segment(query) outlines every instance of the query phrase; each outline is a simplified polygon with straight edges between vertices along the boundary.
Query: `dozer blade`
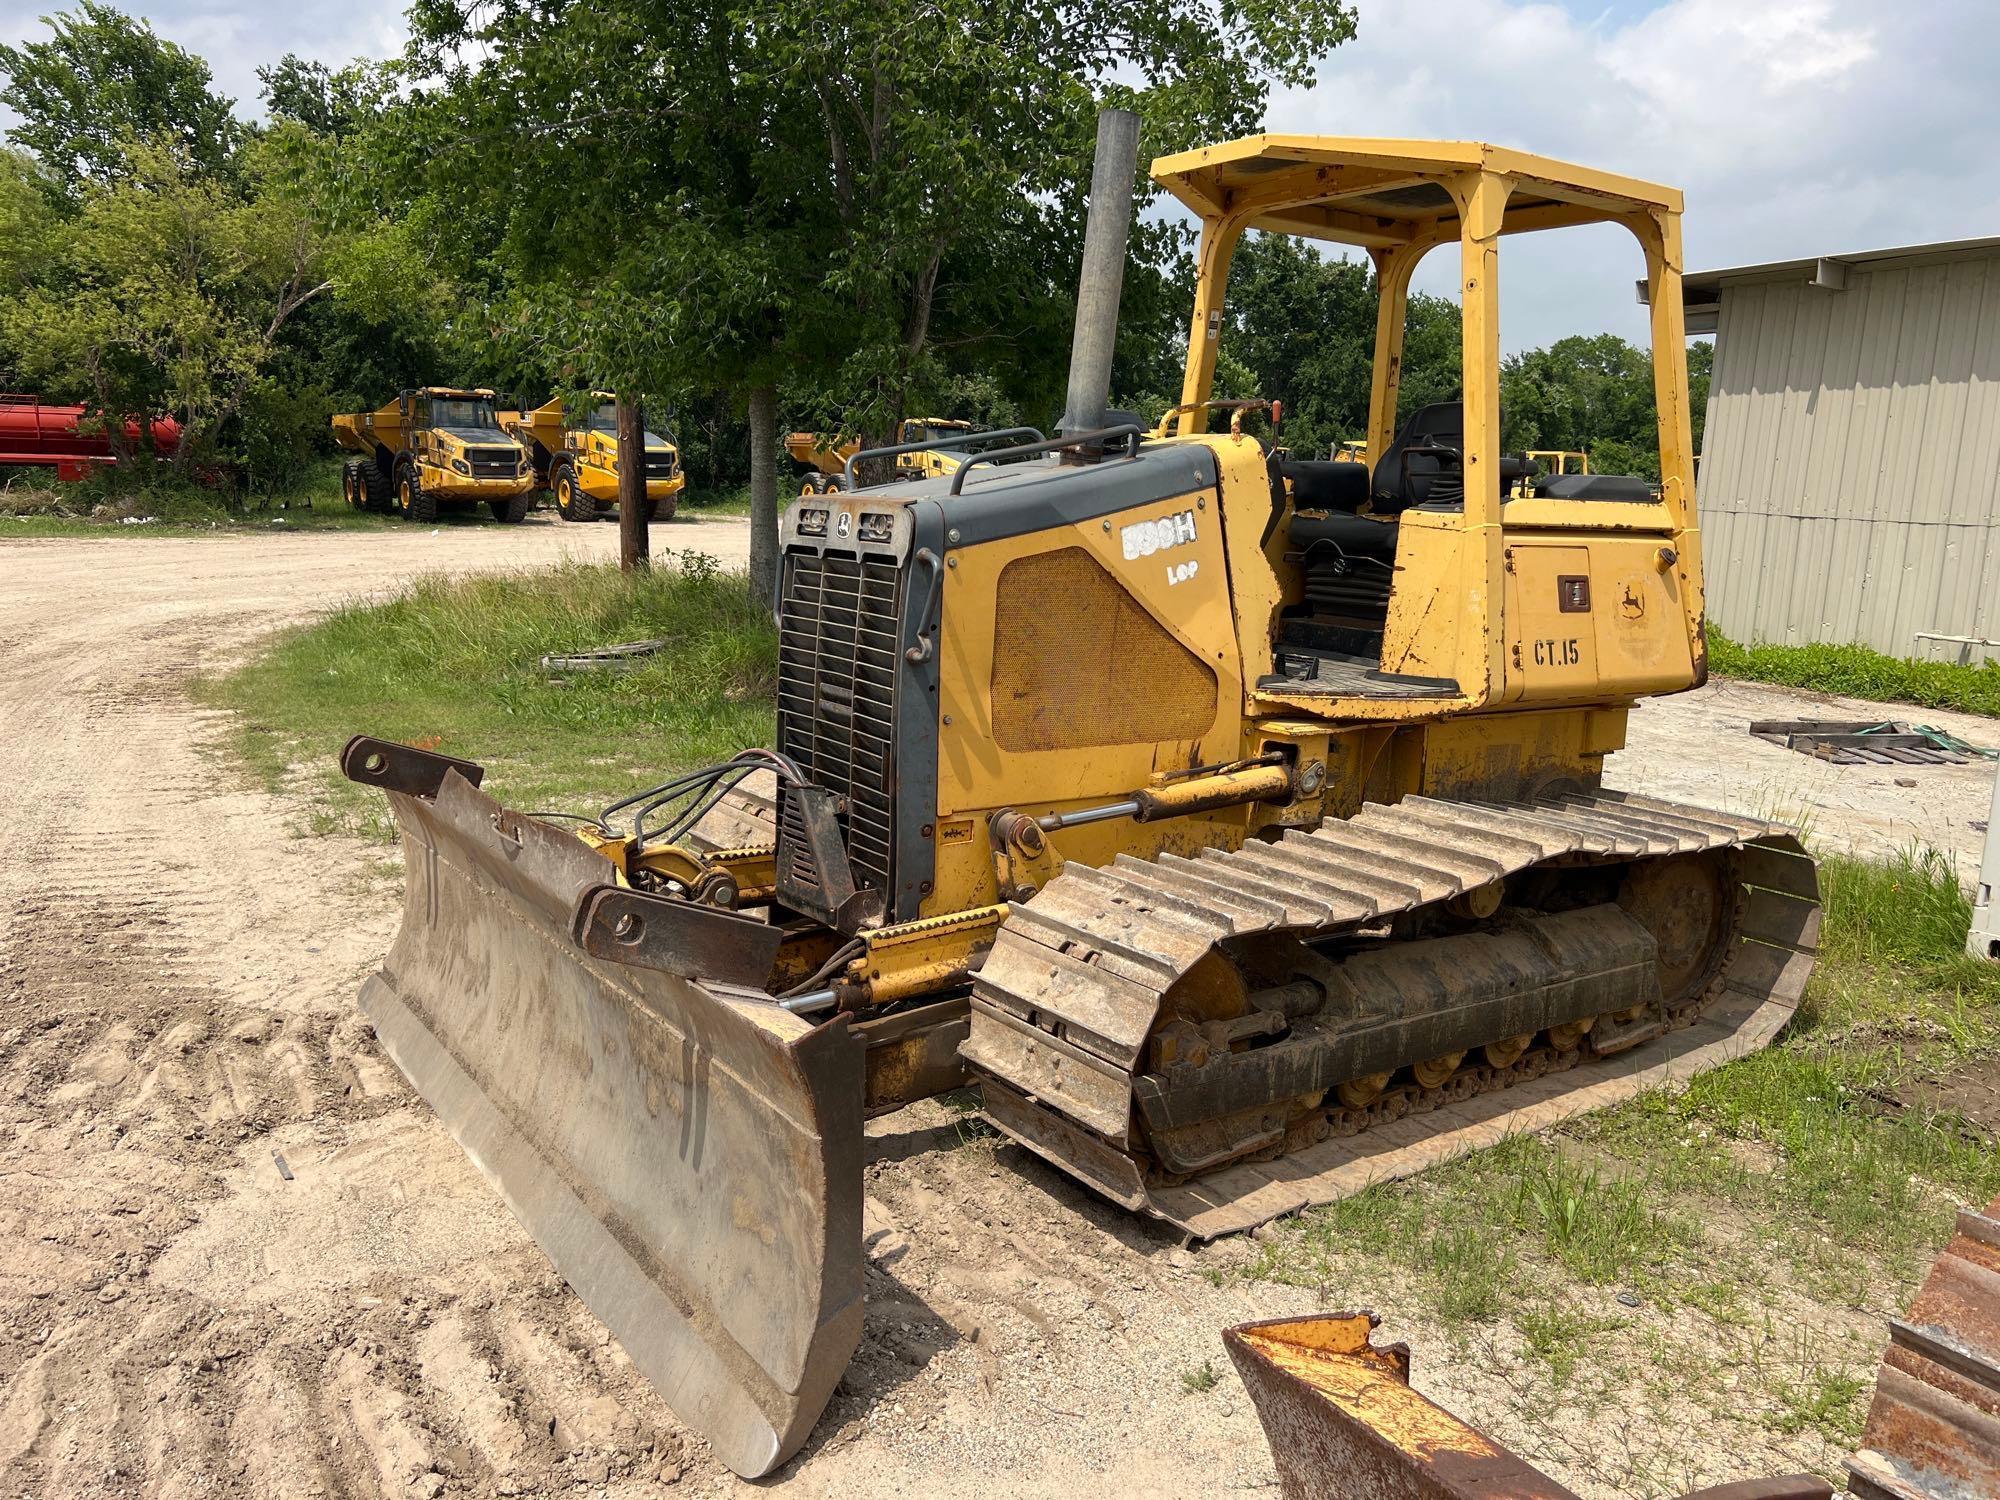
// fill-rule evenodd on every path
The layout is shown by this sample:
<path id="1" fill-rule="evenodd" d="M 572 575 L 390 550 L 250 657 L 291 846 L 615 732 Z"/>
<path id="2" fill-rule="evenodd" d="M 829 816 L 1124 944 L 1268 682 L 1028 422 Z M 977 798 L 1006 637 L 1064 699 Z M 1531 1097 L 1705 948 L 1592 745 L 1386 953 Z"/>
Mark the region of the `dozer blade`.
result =
<path id="1" fill-rule="evenodd" d="M 715 920 L 664 969 L 588 957 L 571 938 L 580 901 L 601 884 L 610 866 L 568 833 L 505 809 L 447 766 L 432 798 L 395 790 L 389 799 L 403 834 L 407 879 L 404 921 L 385 964 L 360 995 L 381 1042 L 569 1282 L 683 1420 L 706 1436 L 723 1462 L 746 1478 L 766 1474 L 802 1444 L 858 1343 L 862 1322 L 861 1184 L 863 1049 L 841 1020 L 815 1027 L 754 992 L 715 979 L 733 960 L 711 943 Z"/>
<path id="2" fill-rule="evenodd" d="M 1364 1310 L 1246 1324 L 1223 1331 L 1224 1344 L 1257 1410 L 1269 1443 L 1285 1500 L 1577 1500 L 1575 1493 L 1410 1387 L 1410 1354 L 1406 1344 L 1379 1346 L 1370 1340 L 1378 1319 Z M 1727 1483 L 1686 1493 L 1681 1500 L 1830 1500 L 1831 1487 L 1811 1474 Z"/>

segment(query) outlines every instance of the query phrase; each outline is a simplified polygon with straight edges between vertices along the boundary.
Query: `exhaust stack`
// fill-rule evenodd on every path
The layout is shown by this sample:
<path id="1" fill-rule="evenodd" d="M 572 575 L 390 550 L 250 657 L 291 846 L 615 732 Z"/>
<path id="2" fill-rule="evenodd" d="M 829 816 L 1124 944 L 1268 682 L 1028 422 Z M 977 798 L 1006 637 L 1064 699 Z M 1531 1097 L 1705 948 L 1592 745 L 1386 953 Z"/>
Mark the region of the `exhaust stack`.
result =
<path id="1" fill-rule="evenodd" d="M 1066 409 L 1058 430 L 1065 436 L 1102 427 L 1108 402 L 1137 165 L 1139 118 L 1134 112 L 1107 108 L 1100 113 L 1076 311 Z M 1064 450 L 1065 462 L 1095 459 L 1096 455 Z"/>

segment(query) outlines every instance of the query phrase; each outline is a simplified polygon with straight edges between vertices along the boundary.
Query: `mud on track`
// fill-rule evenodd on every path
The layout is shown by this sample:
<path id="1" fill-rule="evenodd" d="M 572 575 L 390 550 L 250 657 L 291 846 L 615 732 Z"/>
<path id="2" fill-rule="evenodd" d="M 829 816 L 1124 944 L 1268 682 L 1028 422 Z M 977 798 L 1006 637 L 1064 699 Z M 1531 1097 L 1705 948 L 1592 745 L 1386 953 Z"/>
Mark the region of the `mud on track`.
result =
<path id="1" fill-rule="evenodd" d="M 0 1490 L 9 1495 L 658 1494 L 738 1488 L 659 1402 L 377 1050 L 352 998 L 388 944 L 397 906 L 379 846 L 295 837 L 293 808 L 244 786 L 212 752 L 224 725 L 182 695 L 189 674 L 220 667 L 257 635 L 422 568 L 499 566 L 614 548 L 614 528 L 516 527 L 286 537 L 0 542 L 0 1154 Z M 1183 1388 L 1205 1362 L 1225 1372 L 1220 1326 L 1318 1306 L 1314 1292 L 1210 1277 L 1254 1253 L 1247 1241 L 1192 1253 L 962 1125 L 936 1102 L 875 1123 L 867 1179 L 869 1320 L 860 1354 L 803 1455 L 776 1480 L 789 1493 L 998 1496 L 1268 1489 L 1274 1477 L 1254 1418 L 1229 1375 L 1204 1395 Z M 1328 1289 L 1337 1300 L 1377 1301 L 1420 1349 L 1419 1384 L 1590 1495 L 1627 1490 L 1597 1431 L 1516 1420 L 1504 1381 L 1452 1365 L 1395 1285 Z M 1720 1479 L 1823 1460 L 1805 1441 L 1714 1451 L 1697 1412 L 1654 1411 L 1619 1440 L 1653 1454 L 1706 1454 Z M 656 529 L 656 546 L 692 546 L 740 563 L 748 530 L 727 524 Z M 1675 710 L 1646 709 L 1649 732 Z"/>

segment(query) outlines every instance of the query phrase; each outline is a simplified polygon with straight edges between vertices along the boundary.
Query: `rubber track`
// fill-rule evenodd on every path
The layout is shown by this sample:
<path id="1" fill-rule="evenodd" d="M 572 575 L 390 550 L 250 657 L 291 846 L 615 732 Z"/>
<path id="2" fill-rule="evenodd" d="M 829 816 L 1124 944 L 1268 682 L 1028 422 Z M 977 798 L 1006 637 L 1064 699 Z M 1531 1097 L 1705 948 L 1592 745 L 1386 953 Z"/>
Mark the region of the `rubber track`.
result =
<path id="1" fill-rule="evenodd" d="M 1310 1204 L 1328 1202 L 1528 1130 L 1691 1076 L 1770 1042 L 1791 1017 L 1812 967 L 1820 923 L 1816 870 L 1790 829 L 1753 819 L 1612 792 L 1536 803 L 1462 802 L 1415 796 L 1267 844 L 1150 861 L 1124 855 L 1102 870 L 1072 864 L 1028 904 L 1014 906 L 974 984 L 971 1033 L 961 1052 L 985 1082 L 986 1114 L 1007 1134 L 1113 1199 L 1205 1238 L 1243 1230 Z M 1262 1163 L 1238 1163 L 1171 1187 L 1149 1182 L 1132 1154 L 1132 1081 L 1168 990 L 1223 938 L 1267 932 L 1319 939 L 1356 931 L 1545 862 L 1621 862 L 1723 849 L 1737 849 L 1736 933 L 1717 978 L 1664 1036 L 1575 1070 L 1524 1071 L 1514 1085 L 1464 1098 L 1447 1091 L 1440 1106 Z"/>

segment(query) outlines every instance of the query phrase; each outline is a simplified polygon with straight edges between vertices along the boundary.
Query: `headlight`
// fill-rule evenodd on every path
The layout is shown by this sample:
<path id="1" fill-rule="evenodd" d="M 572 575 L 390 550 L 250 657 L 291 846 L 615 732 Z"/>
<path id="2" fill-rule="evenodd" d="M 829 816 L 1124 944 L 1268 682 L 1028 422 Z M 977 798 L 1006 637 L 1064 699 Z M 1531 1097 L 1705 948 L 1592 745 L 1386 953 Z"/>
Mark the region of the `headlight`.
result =
<path id="1" fill-rule="evenodd" d="M 463 475 L 470 475 L 470 468 L 466 460 L 462 458 L 452 458 L 450 467 L 456 472 Z"/>

